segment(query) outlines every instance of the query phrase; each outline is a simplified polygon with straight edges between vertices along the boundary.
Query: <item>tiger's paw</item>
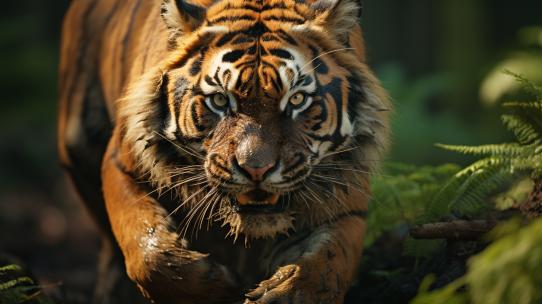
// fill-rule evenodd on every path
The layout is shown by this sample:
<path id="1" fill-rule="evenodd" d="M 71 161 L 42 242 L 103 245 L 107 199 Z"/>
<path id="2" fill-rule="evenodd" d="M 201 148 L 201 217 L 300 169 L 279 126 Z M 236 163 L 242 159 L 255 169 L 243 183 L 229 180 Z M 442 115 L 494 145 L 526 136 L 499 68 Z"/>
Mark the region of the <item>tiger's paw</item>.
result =
<path id="1" fill-rule="evenodd" d="M 280 268 L 270 279 L 261 282 L 257 288 L 245 295 L 247 298 L 244 304 L 281 304 L 320 303 L 315 294 L 303 287 L 304 283 L 301 274 L 300 267 L 296 265 L 289 265 Z"/>

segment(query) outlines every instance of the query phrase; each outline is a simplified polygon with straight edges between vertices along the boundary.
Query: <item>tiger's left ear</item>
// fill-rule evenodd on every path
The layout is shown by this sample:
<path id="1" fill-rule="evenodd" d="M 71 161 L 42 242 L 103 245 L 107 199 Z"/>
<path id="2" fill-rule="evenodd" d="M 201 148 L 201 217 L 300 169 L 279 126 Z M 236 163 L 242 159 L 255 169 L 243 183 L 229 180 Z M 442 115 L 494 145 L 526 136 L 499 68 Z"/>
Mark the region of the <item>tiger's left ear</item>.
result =
<path id="1" fill-rule="evenodd" d="M 206 7 L 212 3 L 199 2 L 188 0 L 162 0 L 161 11 L 161 15 L 166 25 L 170 31 L 179 32 L 189 32 L 194 30 L 200 26 L 204 22 L 206 15 Z"/>
<path id="2" fill-rule="evenodd" d="M 348 39 L 348 36 L 351 31 L 360 21 L 362 9 L 362 0 L 318 0 L 313 3 L 310 6 L 314 14 L 313 22 L 324 30 L 330 32 L 331 36 L 338 37 L 339 42 L 346 43 Z"/>

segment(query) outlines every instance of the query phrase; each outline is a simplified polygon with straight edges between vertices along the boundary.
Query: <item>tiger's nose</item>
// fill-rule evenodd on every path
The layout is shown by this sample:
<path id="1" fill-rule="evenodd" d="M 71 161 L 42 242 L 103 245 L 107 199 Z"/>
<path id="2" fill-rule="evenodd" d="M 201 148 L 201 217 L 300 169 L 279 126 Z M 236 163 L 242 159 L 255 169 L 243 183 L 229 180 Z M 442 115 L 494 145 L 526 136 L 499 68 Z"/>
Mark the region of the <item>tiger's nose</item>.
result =
<path id="1" fill-rule="evenodd" d="M 258 182 L 263 181 L 265 174 L 275 167 L 275 163 L 269 163 L 269 164 L 259 167 L 252 167 L 245 164 L 240 167 L 250 176 L 253 181 Z"/>

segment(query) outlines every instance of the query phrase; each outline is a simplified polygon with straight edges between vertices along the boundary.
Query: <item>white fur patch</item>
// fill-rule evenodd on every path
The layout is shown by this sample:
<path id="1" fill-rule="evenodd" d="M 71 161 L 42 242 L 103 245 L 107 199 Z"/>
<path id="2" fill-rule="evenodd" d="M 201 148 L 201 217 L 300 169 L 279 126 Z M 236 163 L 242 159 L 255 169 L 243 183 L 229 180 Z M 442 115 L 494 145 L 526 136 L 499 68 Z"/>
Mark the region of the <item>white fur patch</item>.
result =
<path id="1" fill-rule="evenodd" d="M 347 111 L 346 111 L 342 113 L 342 119 L 340 133 L 343 136 L 351 136 L 353 132 L 353 126 L 349 118 L 349 115 Z"/>
<path id="2" fill-rule="evenodd" d="M 149 173 L 151 178 L 157 187 L 165 186 L 170 184 L 171 180 L 168 167 L 164 161 L 156 159 L 157 151 L 155 145 L 147 146 L 164 135 L 159 135 L 161 123 L 160 119 L 157 115 L 160 106 L 157 102 L 160 95 L 160 89 L 162 85 L 164 72 L 159 68 L 155 68 L 144 75 L 130 87 L 126 96 L 119 101 L 119 114 L 126 130 L 125 140 L 131 144 L 133 153 L 137 162 L 138 170 L 142 173 Z"/>
<path id="3" fill-rule="evenodd" d="M 225 26 L 207 26 L 203 28 L 201 32 L 204 33 L 225 33 L 229 31 L 229 28 Z"/>

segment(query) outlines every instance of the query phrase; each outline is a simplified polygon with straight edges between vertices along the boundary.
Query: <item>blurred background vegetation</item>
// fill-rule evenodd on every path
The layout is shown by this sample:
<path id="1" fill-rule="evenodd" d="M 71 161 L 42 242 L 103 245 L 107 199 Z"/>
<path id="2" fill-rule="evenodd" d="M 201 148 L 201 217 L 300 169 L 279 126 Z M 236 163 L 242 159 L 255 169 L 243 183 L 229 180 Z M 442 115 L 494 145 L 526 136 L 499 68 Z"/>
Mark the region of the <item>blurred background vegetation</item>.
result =
<path id="1" fill-rule="evenodd" d="M 463 144 L 483 144 L 511 140 L 511 134 L 501 127 L 498 103 L 511 97 L 520 98 L 517 82 L 501 72 L 506 69 L 523 75 L 535 83 L 542 83 L 542 2 L 534 0 L 518 0 L 513 2 L 501 0 L 364 0 L 364 14 L 362 20 L 367 42 L 369 63 L 375 70 L 394 100 L 395 110 L 393 122 L 393 148 L 388 158 L 389 162 L 416 165 L 435 165 L 454 163 L 462 167 L 474 159 L 434 148 L 434 143 Z M 47 1 L 26 0 L 5 2 L 0 11 L 0 85 L 2 89 L 0 103 L 0 251 L 8 252 L 20 258 L 49 290 L 74 303 L 83 302 L 92 288 L 98 244 L 96 231 L 59 168 L 55 148 L 58 47 L 62 17 L 69 4 L 68 0 Z M 440 181 L 457 171 L 456 167 L 445 166 L 431 173 L 430 181 Z"/>

